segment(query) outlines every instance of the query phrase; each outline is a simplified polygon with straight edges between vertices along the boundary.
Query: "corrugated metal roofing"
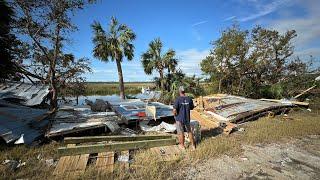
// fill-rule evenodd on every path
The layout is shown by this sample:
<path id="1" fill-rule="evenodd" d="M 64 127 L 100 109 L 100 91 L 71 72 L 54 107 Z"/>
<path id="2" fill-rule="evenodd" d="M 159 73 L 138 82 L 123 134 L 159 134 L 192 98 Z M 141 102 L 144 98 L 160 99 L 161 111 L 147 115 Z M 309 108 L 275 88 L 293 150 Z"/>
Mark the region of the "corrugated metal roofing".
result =
<path id="1" fill-rule="evenodd" d="M 47 137 L 51 137 L 63 135 L 72 133 L 77 132 L 86 131 L 84 130 L 94 129 L 102 127 L 107 127 L 113 132 L 120 128 L 117 123 L 118 121 L 118 116 L 113 112 L 92 112 L 90 107 L 80 107 L 64 106 L 59 109 L 55 116 L 51 127 L 46 134 Z"/>
<path id="2" fill-rule="evenodd" d="M 27 83 L 21 82 L 7 82 L 3 83 L 0 83 L 0 99 L 19 99 L 21 104 L 23 105 L 30 106 L 40 105 L 48 94 L 49 92 L 48 88 L 50 87 L 48 85 L 36 84 Z"/>
<path id="3" fill-rule="evenodd" d="M 271 102 L 264 101 L 237 96 L 229 95 L 218 95 L 216 96 L 205 97 L 209 107 L 206 107 L 206 112 L 212 115 L 217 119 L 222 121 L 226 121 L 235 122 L 244 120 L 247 118 L 260 113 L 265 113 L 269 111 L 276 111 L 294 106 L 292 104 Z"/>
<path id="4" fill-rule="evenodd" d="M 173 117 L 173 111 L 172 113 L 173 107 L 168 105 L 167 105 L 157 102 L 144 102 L 140 100 L 132 100 L 128 99 L 130 100 L 114 101 L 107 101 L 108 103 L 112 108 L 125 122 L 126 123 L 140 119 L 142 118 L 138 116 L 139 111 L 140 112 L 146 112 L 146 106 L 155 106 L 156 110 L 156 119 L 158 119 L 166 117 Z M 152 119 L 152 116 L 147 118 Z"/>
<path id="5" fill-rule="evenodd" d="M 13 142 L 19 138 L 23 135 L 23 139 L 25 144 L 31 144 L 32 142 L 43 134 L 43 129 L 48 125 L 49 121 L 45 119 L 48 115 L 47 110 L 41 109 L 36 109 L 23 106 L 14 105 L 1 100 L 0 103 L 0 137 L 4 139 L 6 143 Z"/>

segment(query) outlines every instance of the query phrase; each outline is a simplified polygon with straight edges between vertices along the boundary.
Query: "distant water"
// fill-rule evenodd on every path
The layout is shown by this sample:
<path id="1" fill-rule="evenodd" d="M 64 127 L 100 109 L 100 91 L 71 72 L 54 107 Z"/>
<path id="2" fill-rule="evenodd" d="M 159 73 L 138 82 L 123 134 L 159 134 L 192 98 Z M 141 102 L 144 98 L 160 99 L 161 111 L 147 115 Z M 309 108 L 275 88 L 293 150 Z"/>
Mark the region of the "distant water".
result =
<path id="1" fill-rule="evenodd" d="M 86 99 L 91 101 L 94 102 L 97 100 L 95 99 L 101 99 L 105 101 L 108 101 L 117 102 L 122 100 L 120 99 L 119 95 L 112 95 L 97 95 L 83 96 L 79 96 L 78 100 L 79 104 L 77 105 L 86 105 L 85 101 Z M 61 104 L 66 105 L 76 105 L 76 98 L 74 97 L 67 97 L 69 98 L 65 98 L 69 101 L 67 102 L 61 102 Z"/>

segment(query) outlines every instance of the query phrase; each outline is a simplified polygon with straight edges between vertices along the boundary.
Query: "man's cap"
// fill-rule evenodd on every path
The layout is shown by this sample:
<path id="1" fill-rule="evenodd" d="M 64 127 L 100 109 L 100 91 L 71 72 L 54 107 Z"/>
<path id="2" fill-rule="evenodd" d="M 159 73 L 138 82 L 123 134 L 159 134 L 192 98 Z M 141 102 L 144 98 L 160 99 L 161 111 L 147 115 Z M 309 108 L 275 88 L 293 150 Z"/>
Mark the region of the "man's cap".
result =
<path id="1" fill-rule="evenodd" d="M 180 86 L 179 88 L 179 92 L 185 92 L 185 90 L 183 86 Z"/>

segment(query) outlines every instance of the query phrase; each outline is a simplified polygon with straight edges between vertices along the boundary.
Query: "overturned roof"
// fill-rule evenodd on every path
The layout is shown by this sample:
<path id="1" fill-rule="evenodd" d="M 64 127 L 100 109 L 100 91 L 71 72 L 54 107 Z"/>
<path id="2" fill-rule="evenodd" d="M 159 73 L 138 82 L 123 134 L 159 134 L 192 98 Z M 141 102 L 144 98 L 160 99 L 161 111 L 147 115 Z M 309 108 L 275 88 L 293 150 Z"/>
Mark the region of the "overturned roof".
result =
<path id="1" fill-rule="evenodd" d="M 112 132 L 116 131 L 120 128 L 117 123 L 118 118 L 114 112 L 92 112 L 90 107 L 78 107 L 64 106 L 59 109 L 54 118 L 52 125 L 46 134 L 47 137 L 51 137 L 65 135 L 77 132 L 82 132 L 87 130 L 108 127 Z"/>
<path id="2" fill-rule="evenodd" d="M 47 110 L 31 108 L 23 106 L 15 105 L 9 103 L 4 101 L 0 100 L 0 137 L 7 143 L 14 142 L 19 139 L 21 143 L 30 144 L 39 137 L 43 135 L 43 129 L 48 125 L 49 121 L 45 119 L 48 115 Z"/>
<path id="3" fill-rule="evenodd" d="M 48 85 L 36 84 L 27 83 L 21 82 L 6 82 L 4 83 L 0 83 L 0 99 L 9 100 L 18 100 L 22 105 L 29 106 L 33 106 L 38 105 L 42 103 L 49 92 L 48 87 L 49 89 Z"/>
<path id="4" fill-rule="evenodd" d="M 277 113 L 286 110 L 286 108 L 294 106 L 292 103 L 288 102 L 271 102 L 253 99 L 230 95 L 222 94 L 218 94 L 216 95 L 204 97 L 204 100 L 206 104 L 205 109 L 206 112 L 211 115 L 216 119 L 220 121 L 227 121 L 235 123 L 238 123 L 250 120 L 250 119 L 258 117 L 265 115 L 270 112 Z"/>

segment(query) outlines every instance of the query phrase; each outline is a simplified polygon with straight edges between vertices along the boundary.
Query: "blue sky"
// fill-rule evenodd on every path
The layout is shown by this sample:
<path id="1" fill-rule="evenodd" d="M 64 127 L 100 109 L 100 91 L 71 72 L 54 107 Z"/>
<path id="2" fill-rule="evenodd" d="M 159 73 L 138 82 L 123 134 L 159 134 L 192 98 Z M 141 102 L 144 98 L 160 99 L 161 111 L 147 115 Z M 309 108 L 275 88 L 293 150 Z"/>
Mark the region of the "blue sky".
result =
<path id="1" fill-rule="evenodd" d="M 102 62 L 92 56 L 93 45 L 92 40 L 93 34 L 90 26 L 95 20 L 100 22 L 106 29 L 110 20 L 111 16 L 115 16 L 121 23 L 125 23 L 136 33 L 137 37 L 134 42 L 135 48 L 135 57 L 131 62 L 124 59 L 122 64 L 124 76 L 124 81 L 148 81 L 158 74 L 149 76 L 144 74 L 140 61 L 141 54 L 147 50 L 149 42 L 155 38 L 160 37 L 164 45 L 164 49 L 172 48 L 176 51 L 179 62 L 179 67 L 187 74 L 201 76 L 199 62 L 208 54 L 211 47 L 210 42 L 218 38 L 222 30 L 231 25 L 236 20 L 243 29 L 249 29 L 253 27 L 257 24 L 267 28 L 275 29 L 281 32 L 291 29 L 295 29 L 299 35 L 294 41 L 295 47 L 295 56 L 307 57 L 312 54 L 318 62 L 320 58 L 320 0 L 314 0 L 205 0 L 100 0 L 96 4 L 90 5 L 83 10 L 77 12 L 72 20 L 77 25 L 79 30 L 71 34 L 72 38 L 71 44 L 66 47 L 66 51 L 74 53 L 78 58 L 82 57 L 86 57 L 90 59 L 93 73 L 84 74 L 88 81 L 117 81 L 118 79 L 116 66 L 114 62 Z"/>

